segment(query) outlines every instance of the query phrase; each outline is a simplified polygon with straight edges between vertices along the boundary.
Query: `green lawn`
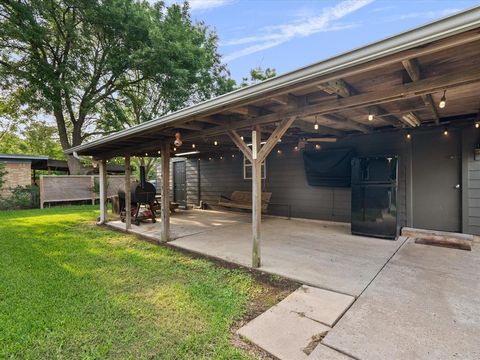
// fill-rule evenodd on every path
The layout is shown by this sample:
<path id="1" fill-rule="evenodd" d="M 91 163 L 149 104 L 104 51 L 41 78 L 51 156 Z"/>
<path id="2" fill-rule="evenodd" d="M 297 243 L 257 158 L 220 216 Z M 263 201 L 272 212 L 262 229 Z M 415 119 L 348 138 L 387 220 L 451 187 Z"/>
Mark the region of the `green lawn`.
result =
<path id="1" fill-rule="evenodd" d="M 167 248 L 141 241 L 134 237 L 95 226 L 93 222 L 97 215 L 96 208 L 87 206 L 26 211 L 0 212 L 0 358 L 45 359 L 140 359 L 249 359 L 252 355 L 233 346 L 231 327 L 249 312 L 254 300 L 256 308 L 270 306 L 287 291 L 254 279 L 248 272 L 223 268 L 207 260 L 196 259 Z"/>

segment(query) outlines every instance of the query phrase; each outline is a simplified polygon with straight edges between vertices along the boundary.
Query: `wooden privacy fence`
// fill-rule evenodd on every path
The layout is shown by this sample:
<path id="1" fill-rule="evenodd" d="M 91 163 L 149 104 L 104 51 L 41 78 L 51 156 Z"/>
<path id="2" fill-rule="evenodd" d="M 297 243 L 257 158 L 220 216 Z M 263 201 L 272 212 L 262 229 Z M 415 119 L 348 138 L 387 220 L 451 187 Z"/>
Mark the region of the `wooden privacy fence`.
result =
<path id="1" fill-rule="evenodd" d="M 52 202 L 81 201 L 79 200 L 91 200 L 93 205 L 99 197 L 98 189 L 99 179 L 99 175 L 66 175 L 62 176 L 52 175 L 44 175 L 40 177 L 40 208 L 43 208 L 45 203 Z M 111 175 L 107 177 L 107 197 L 109 198 L 118 194 L 118 189 L 124 189 L 125 179 L 125 175 Z"/>

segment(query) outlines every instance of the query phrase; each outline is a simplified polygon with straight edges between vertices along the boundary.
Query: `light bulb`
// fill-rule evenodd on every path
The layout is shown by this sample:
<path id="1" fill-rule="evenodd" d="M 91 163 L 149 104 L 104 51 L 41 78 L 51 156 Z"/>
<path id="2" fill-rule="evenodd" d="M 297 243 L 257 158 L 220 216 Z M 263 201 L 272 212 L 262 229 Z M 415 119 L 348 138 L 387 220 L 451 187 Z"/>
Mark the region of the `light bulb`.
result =
<path id="1" fill-rule="evenodd" d="M 314 127 L 315 130 L 318 130 L 319 128 L 319 126 L 317 122 L 315 122 Z"/>
<path id="2" fill-rule="evenodd" d="M 233 159 L 235 156 L 234 154 L 231 155 Z"/>
<path id="3" fill-rule="evenodd" d="M 244 137 L 242 136 L 240 137 L 243 142 L 244 138 Z"/>
<path id="4" fill-rule="evenodd" d="M 446 128 L 443 133 L 446 137 L 448 135 L 448 131 Z"/>
<path id="5" fill-rule="evenodd" d="M 478 123 L 475 123 L 475 128 L 478 128 L 476 129 L 480 128 L 480 123 L 476 122 Z"/>
<path id="6" fill-rule="evenodd" d="M 218 141 L 216 139 L 214 142 L 215 147 L 216 146 L 218 145 Z"/>
<path id="7" fill-rule="evenodd" d="M 223 158 L 223 156 L 220 156 L 220 160 L 224 159 Z"/>
<path id="8" fill-rule="evenodd" d="M 408 132 L 406 136 L 408 140 L 409 139 L 411 138 L 411 134 L 409 133 Z"/>
<path id="9" fill-rule="evenodd" d="M 174 153 L 177 149 L 175 146 L 173 149 Z"/>
<path id="10" fill-rule="evenodd" d="M 296 152 L 298 150 L 298 146 L 295 146 L 294 149 Z"/>
<path id="11" fill-rule="evenodd" d="M 368 116 L 368 120 L 371 121 L 373 121 L 373 114 L 369 114 Z"/>
<path id="12" fill-rule="evenodd" d="M 320 145 L 318 144 L 316 144 L 315 147 L 317 150 L 320 149 Z"/>
<path id="13" fill-rule="evenodd" d="M 445 109 L 446 103 L 446 91 L 445 89 L 442 97 L 439 103 L 439 108 L 443 109 L 444 107 Z"/>
<path id="14" fill-rule="evenodd" d="M 281 154 L 281 150 L 279 148 L 277 151 L 278 154 Z"/>
<path id="15" fill-rule="evenodd" d="M 192 148 L 194 148 L 195 150 L 196 145 L 194 144 L 192 144 Z"/>

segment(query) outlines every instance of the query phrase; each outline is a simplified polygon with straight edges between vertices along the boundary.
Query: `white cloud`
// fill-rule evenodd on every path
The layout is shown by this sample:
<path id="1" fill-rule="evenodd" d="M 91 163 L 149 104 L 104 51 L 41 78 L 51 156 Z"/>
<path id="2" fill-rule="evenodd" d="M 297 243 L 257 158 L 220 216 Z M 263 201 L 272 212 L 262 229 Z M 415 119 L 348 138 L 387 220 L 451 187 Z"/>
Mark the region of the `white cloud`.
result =
<path id="1" fill-rule="evenodd" d="M 334 22 L 349 14 L 358 10 L 374 1 L 375 0 L 345 0 L 332 7 L 324 8 L 320 14 L 304 18 L 290 23 L 272 26 L 261 29 L 262 35 L 255 35 L 231 40 L 223 43 L 222 46 L 227 46 L 251 44 L 250 46 L 231 53 L 224 57 L 224 61 L 229 61 L 260 51 L 280 45 L 295 38 L 306 37 L 319 32 L 336 31 L 352 27 L 354 24 L 335 24 Z"/>

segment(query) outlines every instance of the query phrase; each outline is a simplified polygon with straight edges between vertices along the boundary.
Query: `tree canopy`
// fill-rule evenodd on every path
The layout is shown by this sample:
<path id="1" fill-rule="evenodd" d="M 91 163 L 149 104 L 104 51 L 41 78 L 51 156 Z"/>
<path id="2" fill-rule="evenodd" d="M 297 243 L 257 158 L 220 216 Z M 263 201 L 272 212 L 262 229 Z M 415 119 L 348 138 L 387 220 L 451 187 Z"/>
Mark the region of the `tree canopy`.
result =
<path id="1" fill-rule="evenodd" d="M 55 117 L 59 140 L 63 149 L 79 145 L 92 136 L 107 130 L 116 130 L 119 126 L 102 121 L 102 126 L 97 126 L 99 115 L 118 110 L 118 98 L 130 105 L 136 100 L 130 94 L 140 91 L 155 91 L 159 94 L 158 115 L 230 90 L 233 86 L 217 52 L 217 36 L 204 23 L 194 23 L 190 18 L 188 4 L 165 6 L 162 2 L 152 5 L 146 1 L 122 0 L 1 0 L 0 5 L 0 86 L 32 111 L 42 111 Z M 81 168 L 77 159 L 69 155 L 68 160 L 71 173 L 79 173 Z"/>

